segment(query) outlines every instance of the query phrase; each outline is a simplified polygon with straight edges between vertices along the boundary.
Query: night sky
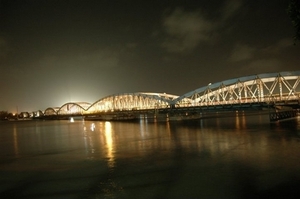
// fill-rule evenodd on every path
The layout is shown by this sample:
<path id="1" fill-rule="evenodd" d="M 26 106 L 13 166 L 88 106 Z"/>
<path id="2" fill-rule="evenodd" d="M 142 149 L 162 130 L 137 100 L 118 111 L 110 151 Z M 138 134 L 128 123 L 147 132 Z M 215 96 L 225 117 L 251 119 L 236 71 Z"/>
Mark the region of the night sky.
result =
<path id="1" fill-rule="evenodd" d="M 259 1 L 247 0 L 155 0 L 147 1 L 115 0 L 0 0 L 0 89 L 1 93 L 0 110 L 12 112 L 17 111 L 27 111 L 44 110 L 49 107 L 58 107 L 67 102 L 92 102 L 112 94 L 134 92 L 163 92 L 171 94 L 180 95 L 211 83 L 238 77 L 262 73 L 299 70 L 300 52 L 300 44 L 294 45 L 293 37 L 295 32 L 286 10 L 289 0 L 263 0 Z"/>

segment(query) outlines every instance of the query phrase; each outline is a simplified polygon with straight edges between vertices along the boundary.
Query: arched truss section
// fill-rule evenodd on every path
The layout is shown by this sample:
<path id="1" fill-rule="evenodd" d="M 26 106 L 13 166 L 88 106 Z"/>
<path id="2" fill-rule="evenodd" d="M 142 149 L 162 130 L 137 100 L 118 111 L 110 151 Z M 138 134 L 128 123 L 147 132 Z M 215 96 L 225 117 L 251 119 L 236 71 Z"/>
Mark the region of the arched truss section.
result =
<path id="1" fill-rule="evenodd" d="M 122 110 L 139 110 L 148 109 L 165 108 L 169 107 L 171 101 L 179 97 L 179 96 L 163 93 L 146 93 L 139 92 L 135 93 L 126 93 L 108 96 L 97 101 L 93 104 L 91 106 L 88 110 L 89 113 Z"/>
<path id="2" fill-rule="evenodd" d="M 40 110 L 36 111 L 35 111 L 31 113 L 31 117 L 39 117 L 44 116 L 44 113 Z"/>
<path id="3" fill-rule="evenodd" d="M 88 108 L 89 108 L 91 104 L 86 102 L 70 102 L 63 105 L 58 109 L 57 114 L 60 115 L 65 115 L 80 114 L 84 114 Z"/>
<path id="4" fill-rule="evenodd" d="M 44 112 L 45 117 L 46 116 L 57 115 L 57 111 L 59 110 L 59 107 L 51 107 L 47 108 Z"/>
<path id="5" fill-rule="evenodd" d="M 172 104 L 180 107 L 193 106 L 203 106 L 214 105 L 233 104 L 250 103 L 265 102 L 269 103 L 274 102 L 290 100 L 299 100 L 300 94 L 300 90 L 299 86 L 300 80 L 300 71 L 296 71 L 294 72 L 290 72 L 272 73 L 255 75 L 232 79 L 221 82 L 207 85 L 209 86 L 202 87 L 190 92 L 185 94 L 174 100 L 173 100 Z"/>

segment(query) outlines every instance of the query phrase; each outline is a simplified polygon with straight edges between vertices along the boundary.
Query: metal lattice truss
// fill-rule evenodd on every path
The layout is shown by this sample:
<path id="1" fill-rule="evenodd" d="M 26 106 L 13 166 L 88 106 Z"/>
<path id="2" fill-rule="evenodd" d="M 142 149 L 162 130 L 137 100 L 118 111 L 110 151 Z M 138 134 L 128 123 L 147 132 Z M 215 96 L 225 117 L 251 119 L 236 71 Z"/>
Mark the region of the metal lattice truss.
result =
<path id="1" fill-rule="evenodd" d="M 133 110 L 141 110 L 150 109 L 165 108 L 169 107 L 170 102 L 175 99 L 179 97 L 179 96 L 163 93 L 142 93 L 138 92 L 140 93 L 127 93 L 115 95 L 112 95 L 99 100 L 92 104 L 88 111 L 91 113 L 97 112 L 108 111 L 112 111 Z"/>
<path id="2" fill-rule="evenodd" d="M 51 107 L 47 108 L 44 112 L 44 114 L 45 116 L 56 115 L 58 111 L 60 108 L 61 107 Z"/>
<path id="3" fill-rule="evenodd" d="M 75 103 L 73 102 L 69 102 L 71 103 L 67 103 L 62 106 L 57 110 L 57 114 L 61 115 L 70 114 L 84 114 L 86 111 L 91 105 L 90 103 L 84 102 L 79 102 Z"/>
<path id="4" fill-rule="evenodd" d="M 166 108 L 171 107 L 210 106 L 232 104 L 255 103 L 263 102 L 270 103 L 274 103 L 295 100 L 300 100 L 300 71 L 296 71 L 294 72 L 288 72 L 261 74 L 257 75 L 242 77 L 228 80 L 208 85 L 187 93 L 179 97 L 179 96 L 163 93 L 154 93 L 142 92 L 111 95 L 101 99 L 92 104 L 85 102 L 81 102 L 77 103 L 73 102 L 67 103 L 60 107 L 46 109 L 43 115 L 59 115 L 82 114 L 89 114 L 112 111 L 142 110 Z"/>
<path id="5" fill-rule="evenodd" d="M 280 101 L 295 100 L 299 99 L 299 95 L 300 71 L 295 72 L 291 72 L 273 73 L 256 75 L 238 78 L 212 84 L 207 85 L 209 86 L 202 87 L 186 94 L 178 98 L 172 102 L 175 105 L 180 107 L 195 106 L 221 105 L 226 104 L 233 104 L 250 103 L 265 102 L 269 103 L 272 102 L 274 103 Z"/>
<path id="6" fill-rule="evenodd" d="M 47 108 L 45 111 L 45 115 L 69 115 L 88 114 L 104 112 L 113 111 L 136 110 L 156 109 L 161 108 L 166 108 L 170 106 L 171 101 L 179 97 L 179 96 L 163 93 L 143 93 L 137 92 L 139 93 L 127 93 L 119 94 L 108 96 L 99 100 L 92 104 L 84 102 L 76 102 L 78 103 L 73 102 L 67 103 L 59 108 Z"/>

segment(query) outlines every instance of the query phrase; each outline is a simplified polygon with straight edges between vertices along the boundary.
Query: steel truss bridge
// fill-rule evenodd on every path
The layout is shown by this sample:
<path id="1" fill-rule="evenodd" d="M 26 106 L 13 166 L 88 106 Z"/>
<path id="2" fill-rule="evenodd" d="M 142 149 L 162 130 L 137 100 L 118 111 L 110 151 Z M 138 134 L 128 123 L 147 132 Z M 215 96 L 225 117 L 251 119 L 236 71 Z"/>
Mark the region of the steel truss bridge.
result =
<path id="1" fill-rule="evenodd" d="M 239 109 L 255 107 L 271 107 L 275 108 L 281 106 L 299 108 L 300 100 L 300 71 L 294 71 L 290 72 L 268 73 L 248 76 L 231 79 L 211 84 L 204 86 L 180 96 L 163 93 L 138 92 L 134 93 L 124 93 L 107 96 L 93 103 L 81 102 L 69 102 L 64 104 L 60 107 L 53 107 L 47 108 L 44 112 L 40 111 L 36 115 L 53 116 L 88 115 L 107 114 L 112 113 L 121 115 L 123 113 L 129 114 L 135 112 L 149 112 L 157 110 L 168 112 L 168 110 L 190 110 L 195 109 L 199 110 L 210 109 L 228 109 L 237 108 Z"/>

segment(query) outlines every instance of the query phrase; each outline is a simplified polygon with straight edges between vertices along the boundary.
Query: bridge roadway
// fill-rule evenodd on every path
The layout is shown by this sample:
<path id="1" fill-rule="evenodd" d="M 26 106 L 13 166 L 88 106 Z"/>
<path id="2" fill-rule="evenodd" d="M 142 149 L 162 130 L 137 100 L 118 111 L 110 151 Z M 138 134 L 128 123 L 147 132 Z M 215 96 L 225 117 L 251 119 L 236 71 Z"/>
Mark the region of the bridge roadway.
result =
<path id="1" fill-rule="evenodd" d="M 198 117 L 201 113 L 208 112 L 219 112 L 245 110 L 266 110 L 276 112 L 289 109 L 299 109 L 300 99 L 300 71 L 293 71 L 291 72 L 270 73 L 247 76 L 231 79 L 207 85 L 194 90 L 180 96 L 164 93 L 157 93 L 143 92 L 115 94 L 100 99 L 94 103 L 80 102 L 69 102 L 64 104 L 60 107 L 49 107 L 43 112 L 41 111 L 37 114 L 33 114 L 33 117 L 58 118 L 67 118 L 71 116 L 84 116 L 88 119 L 121 120 L 126 120 L 140 117 L 144 115 L 148 117 L 156 117 L 160 116 L 169 118 L 174 117 L 187 118 Z"/>

